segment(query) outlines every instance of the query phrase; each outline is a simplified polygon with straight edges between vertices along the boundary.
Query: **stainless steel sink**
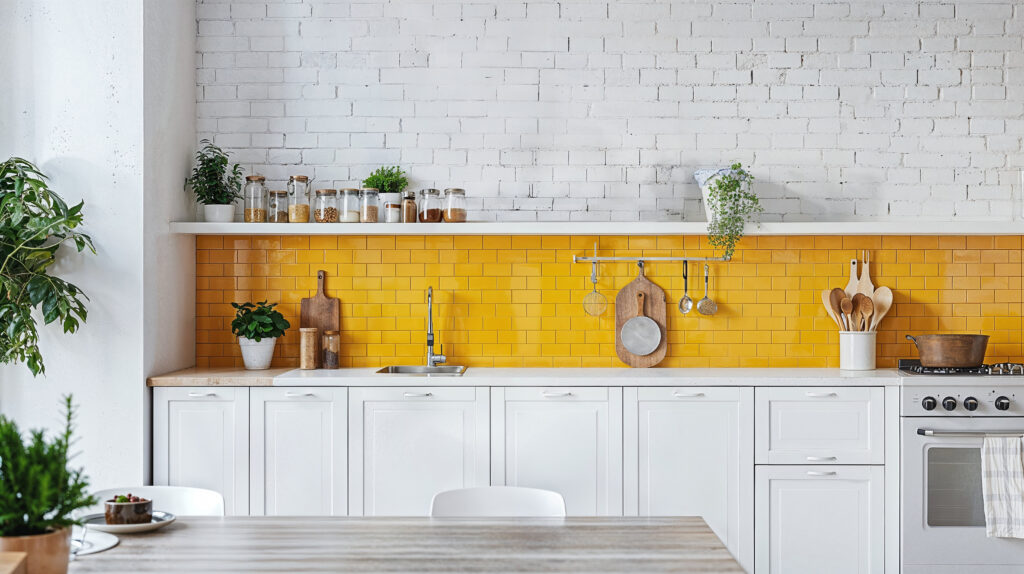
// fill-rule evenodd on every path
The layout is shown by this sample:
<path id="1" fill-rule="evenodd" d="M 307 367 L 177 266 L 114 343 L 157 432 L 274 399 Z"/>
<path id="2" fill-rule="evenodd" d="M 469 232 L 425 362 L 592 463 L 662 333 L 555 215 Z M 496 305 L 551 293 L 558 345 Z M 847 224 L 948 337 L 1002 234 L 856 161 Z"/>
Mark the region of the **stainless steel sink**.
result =
<path id="1" fill-rule="evenodd" d="M 466 366 L 451 366 L 447 365 L 437 366 L 427 366 L 419 365 L 417 366 L 387 366 L 375 372 L 378 374 L 403 375 L 410 376 L 450 376 L 454 377 L 461 376 L 466 372 Z"/>

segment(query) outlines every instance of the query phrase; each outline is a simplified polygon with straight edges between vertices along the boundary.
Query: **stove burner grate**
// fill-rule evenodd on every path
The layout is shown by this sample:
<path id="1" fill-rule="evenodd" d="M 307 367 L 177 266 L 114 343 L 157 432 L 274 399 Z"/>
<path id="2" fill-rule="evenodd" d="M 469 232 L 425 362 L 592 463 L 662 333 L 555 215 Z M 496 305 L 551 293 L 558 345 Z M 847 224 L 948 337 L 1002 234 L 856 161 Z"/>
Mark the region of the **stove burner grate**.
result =
<path id="1" fill-rule="evenodd" d="M 1024 375 L 1024 364 L 1018 363 L 1006 363 L 986 364 L 979 367 L 968 368 L 946 367 L 923 367 L 918 359 L 898 359 L 898 370 L 917 374 L 938 375 Z"/>

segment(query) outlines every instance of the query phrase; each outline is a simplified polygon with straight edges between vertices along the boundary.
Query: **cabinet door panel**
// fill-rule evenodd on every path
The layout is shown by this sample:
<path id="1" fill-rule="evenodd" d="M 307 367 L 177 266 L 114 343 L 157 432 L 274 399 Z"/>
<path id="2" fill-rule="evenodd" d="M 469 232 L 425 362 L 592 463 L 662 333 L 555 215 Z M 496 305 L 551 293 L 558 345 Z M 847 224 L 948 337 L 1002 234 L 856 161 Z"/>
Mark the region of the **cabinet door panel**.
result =
<path id="1" fill-rule="evenodd" d="M 248 515 L 248 465 L 249 389 L 225 387 L 156 387 L 154 391 L 153 423 L 154 427 L 154 484 L 205 488 L 219 492 L 224 496 L 226 515 Z"/>
<path id="2" fill-rule="evenodd" d="M 251 411 L 252 430 L 251 443 L 251 511 L 253 515 L 312 516 L 346 515 L 347 510 L 347 447 L 345 438 L 347 429 L 346 388 L 312 388 L 261 388 L 252 390 Z"/>
<path id="3" fill-rule="evenodd" d="M 488 388 L 409 388 L 352 388 L 350 406 L 350 451 L 351 457 L 350 497 L 352 514 L 372 516 L 396 515 L 403 516 L 425 516 L 429 514 L 431 500 L 439 491 L 487 485 L 489 481 L 488 455 L 489 451 Z"/>

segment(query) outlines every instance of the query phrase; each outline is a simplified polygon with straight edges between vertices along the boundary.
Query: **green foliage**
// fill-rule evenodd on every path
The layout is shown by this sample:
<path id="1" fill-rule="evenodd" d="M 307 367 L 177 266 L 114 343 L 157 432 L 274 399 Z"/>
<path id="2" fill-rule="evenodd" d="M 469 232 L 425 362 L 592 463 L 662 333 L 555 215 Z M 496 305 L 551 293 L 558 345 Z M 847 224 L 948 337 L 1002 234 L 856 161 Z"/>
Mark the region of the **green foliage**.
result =
<path id="1" fill-rule="evenodd" d="M 49 189 L 46 177 L 31 162 L 13 156 L 0 166 L 0 364 L 25 363 L 34 376 L 46 371 L 38 343 L 38 322 L 34 311 L 38 309 L 45 324 L 58 322 L 66 333 L 74 333 L 88 315 L 82 300 L 89 300 L 77 286 L 48 274 L 47 269 L 55 262 L 57 250 L 65 243 L 70 242 L 81 252 L 86 249 L 95 253 L 90 237 L 74 230 L 82 224 L 83 201 L 70 208 L 58 194 Z"/>
<path id="2" fill-rule="evenodd" d="M 236 309 L 236 316 L 231 323 L 232 333 L 237 336 L 247 338 L 258 342 L 263 338 L 275 338 L 283 335 L 291 324 L 277 311 L 273 309 L 278 303 L 268 304 L 264 301 L 255 304 L 248 302 L 241 304 L 232 302 L 232 307 Z"/>
<path id="3" fill-rule="evenodd" d="M 745 224 L 753 219 L 754 215 L 763 211 L 757 196 L 752 190 L 752 184 L 755 178 L 743 168 L 741 163 L 735 163 L 731 168 L 712 180 L 709 192 L 709 209 L 711 220 L 708 225 L 709 241 L 713 247 L 724 249 L 724 254 L 727 258 L 733 255 L 737 242 L 743 237 Z"/>
<path id="4" fill-rule="evenodd" d="M 18 536 L 42 534 L 77 523 L 70 515 L 74 511 L 94 504 L 98 501 L 88 493 L 88 480 L 83 475 L 82 469 L 69 469 L 69 449 L 72 443 L 73 421 L 75 414 L 71 396 L 64 396 L 65 408 L 65 428 L 61 434 L 48 441 L 42 430 L 32 430 L 25 441 L 14 422 L 0 415 L 0 536 Z"/>
<path id="5" fill-rule="evenodd" d="M 193 169 L 191 176 L 186 179 L 186 186 L 191 186 L 197 200 L 204 205 L 227 205 L 241 197 L 242 169 L 236 162 L 228 172 L 228 154 L 208 140 L 204 139 L 200 143 L 204 145 L 196 154 L 195 158 L 196 164 Z"/>
<path id="6" fill-rule="evenodd" d="M 378 189 L 380 193 L 401 193 L 408 185 L 408 180 L 405 176 L 405 172 L 397 166 L 392 167 L 381 167 L 370 174 L 362 183 L 363 187 Z"/>

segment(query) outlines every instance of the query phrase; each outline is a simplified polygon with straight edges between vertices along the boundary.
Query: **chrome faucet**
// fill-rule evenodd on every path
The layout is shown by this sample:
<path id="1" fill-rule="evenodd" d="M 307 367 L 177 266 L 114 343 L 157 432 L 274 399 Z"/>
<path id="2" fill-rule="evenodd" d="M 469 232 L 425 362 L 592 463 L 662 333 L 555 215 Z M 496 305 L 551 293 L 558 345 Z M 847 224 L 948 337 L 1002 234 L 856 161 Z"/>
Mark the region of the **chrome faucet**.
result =
<path id="1" fill-rule="evenodd" d="M 428 287 L 427 295 L 428 313 L 427 342 L 427 367 L 434 367 L 447 361 L 447 357 L 442 354 L 434 354 L 434 334 L 432 316 L 432 287 Z M 443 352 L 443 346 L 439 343 L 439 346 Z"/>

